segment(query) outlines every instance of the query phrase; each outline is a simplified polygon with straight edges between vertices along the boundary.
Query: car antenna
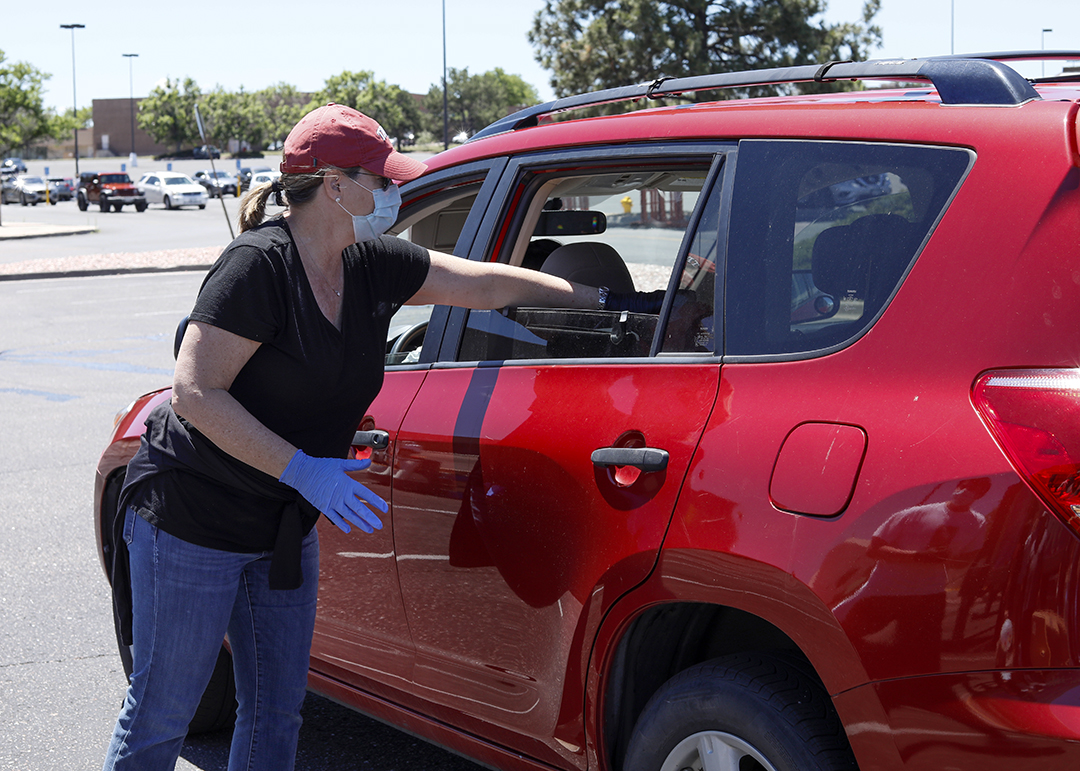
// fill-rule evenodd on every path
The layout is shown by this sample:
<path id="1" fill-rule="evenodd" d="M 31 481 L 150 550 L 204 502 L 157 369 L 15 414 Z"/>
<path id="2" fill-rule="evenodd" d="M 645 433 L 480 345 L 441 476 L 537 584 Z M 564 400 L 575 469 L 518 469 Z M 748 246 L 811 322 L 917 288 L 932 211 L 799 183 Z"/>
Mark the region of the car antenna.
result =
<path id="1" fill-rule="evenodd" d="M 194 106 L 194 113 L 200 137 L 204 146 L 208 147 L 203 124 L 197 103 Z M 235 238 L 234 231 L 225 205 L 223 192 L 219 192 L 219 198 L 230 232 L 230 240 Z M 207 152 L 214 178 L 215 184 L 217 183 L 216 170 L 213 158 L 213 154 L 208 148 Z"/>

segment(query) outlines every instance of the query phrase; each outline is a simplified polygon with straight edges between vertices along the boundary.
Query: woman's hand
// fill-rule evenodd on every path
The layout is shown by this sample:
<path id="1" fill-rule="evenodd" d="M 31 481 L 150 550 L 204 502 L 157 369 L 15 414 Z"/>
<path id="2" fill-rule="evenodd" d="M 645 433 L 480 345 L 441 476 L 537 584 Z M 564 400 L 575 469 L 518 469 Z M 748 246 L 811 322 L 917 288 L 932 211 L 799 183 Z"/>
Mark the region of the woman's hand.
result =
<path id="1" fill-rule="evenodd" d="M 365 470 L 370 464 L 370 460 L 353 460 L 313 457 L 307 455 L 301 450 L 297 450 L 282 474 L 279 480 L 295 489 L 307 500 L 324 514 L 340 529 L 347 534 L 351 531 L 350 522 L 368 534 L 382 527 L 382 522 L 370 508 L 375 508 L 385 514 L 388 509 L 387 503 L 360 483 L 348 476 L 349 472 Z"/>

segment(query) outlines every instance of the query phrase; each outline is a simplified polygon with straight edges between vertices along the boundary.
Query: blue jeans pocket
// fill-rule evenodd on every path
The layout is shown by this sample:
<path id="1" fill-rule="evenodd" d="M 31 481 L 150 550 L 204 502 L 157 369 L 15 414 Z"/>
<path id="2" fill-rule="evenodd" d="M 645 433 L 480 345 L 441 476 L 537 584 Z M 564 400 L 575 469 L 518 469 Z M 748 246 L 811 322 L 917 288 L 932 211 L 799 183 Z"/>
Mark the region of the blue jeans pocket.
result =
<path id="1" fill-rule="evenodd" d="M 131 545 L 133 538 L 133 534 L 135 519 L 138 515 L 133 507 L 130 506 L 126 508 L 123 534 L 123 538 L 126 544 Z"/>

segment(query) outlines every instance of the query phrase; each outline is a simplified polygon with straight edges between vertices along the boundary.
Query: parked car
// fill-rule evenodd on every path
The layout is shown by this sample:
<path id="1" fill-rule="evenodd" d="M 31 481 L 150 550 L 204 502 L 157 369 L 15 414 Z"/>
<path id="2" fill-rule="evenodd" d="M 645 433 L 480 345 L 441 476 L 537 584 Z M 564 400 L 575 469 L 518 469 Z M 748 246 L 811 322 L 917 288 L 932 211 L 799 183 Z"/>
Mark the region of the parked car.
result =
<path id="1" fill-rule="evenodd" d="M 50 203 L 56 203 L 59 201 L 68 201 L 73 200 L 75 193 L 75 182 L 73 178 L 57 177 L 48 177 L 46 180 L 49 190 Z"/>
<path id="2" fill-rule="evenodd" d="M 198 171 L 194 175 L 194 180 L 204 188 L 210 196 L 236 195 L 238 182 L 235 177 L 223 170 L 212 170 L 207 169 Z"/>
<path id="3" fill-rule="evenodd" d="M 270 166 L 256 166 L 254 167 L 243 167 L 239 169 L 239 173 L 237 177 L 241 192 L 244 192 L 251 187 L 251 179 L 253 174 L 259 173 L 272 172 Z"/>
<path id="4" fill-rule="evenodd" d="M 24 206 L 29 205 L 35 205 L 46 200 L 47 185 L 43 177 L 23 175 L 17 175 L 4 182 L 2 194 L 4 203 L 19 203 Z"/>
<path id="5" fill-rule="evenodd" d="M 200 209 L 205 209 L 208 199 L 207 191 L 187 175 L 179 172 L 163 171 L 145 172 L 136 185 L 144 195 L 148 203 L 162 203 L 165 209 L 180 208 L 184 206 L 196 206 Z"/>
<path id="6" fill-rule="evenodd" d="M 192 157 L 199 159 L 216 159 L 220 158 L 220 151 L 217 147 L 208 145 L 203 145 L 193 149 L 192 153 Z"/>
<path id="7" fill-rule="evenodd" d="M 8 157 L 0 165 L 0 172 L 15 174 L 25 174 L 28 170 L 23 159 L 16 157 Z"/>
<path id="8" fill-rule="evenodd" d="M 281 177 L 280 172 L 266 170 L 268 171 L 258 171 L 253 173 L 250 179 L 250 186 L 253 187 L 266 183 L 271 183 Z"/>
<path id="9" fill-rule="evenodd" d="M 556 240 L 540 270 L 615 292 L 661 292 L 663 306 L 637 312 L 526 307 L 485 310 L 404 308 L 389 335 L 384 387 L 357 427 L 353 451 L 373 461 L 357 478 L 390 503 L 383 530 L 366 537 L 321 524 L 321 586 L 309 681 L 311 689 L 496 768 L 625 771 L 707 769 L 1071 771 L 1080 766 L 1080 603 L 1080 372 L 1077 355 L 1077 245 L 1080 241 L 1080 83 L 1029 82 L 1000 60 L 945 57 L 831 64 L 680 79 L 578 96 L 575 107 L 744 86 L 839 80 L 918 82 L 920 87 L 696 103 L 578 119 L 562 100 L 519 111 L 429 161 L 428 173 L 405 186 L 395 234 L 464 259 L 521 265 L 535 242 Z M 138 398 L 121 418 L 98 464 L 94 507 L 101 552 L 108 560 L 117 493 L 150 409 L 169 398 L 168 388 Z M 890 191 L 852 204 L 817 192 L 883 174 Z M 203 704 L 228 706 L 213 686 Z M 638 225 L 621 224 L 629 205 Z M 225 663 L 213 683 L 229 682 Z"/>
<path id="10" fill-rule="evenodd" d="M 146 211 L 147 203 L 145 196 L 132 181 L 126 172 L 103 172 L 89 171 L 80 173 L 76 195 L 76 200 L 79 210 L 86 211 L 92 203 L 99 205 L 101 212 L 120 212 L 125 205 L 131 205 L 140 213 Z"/>

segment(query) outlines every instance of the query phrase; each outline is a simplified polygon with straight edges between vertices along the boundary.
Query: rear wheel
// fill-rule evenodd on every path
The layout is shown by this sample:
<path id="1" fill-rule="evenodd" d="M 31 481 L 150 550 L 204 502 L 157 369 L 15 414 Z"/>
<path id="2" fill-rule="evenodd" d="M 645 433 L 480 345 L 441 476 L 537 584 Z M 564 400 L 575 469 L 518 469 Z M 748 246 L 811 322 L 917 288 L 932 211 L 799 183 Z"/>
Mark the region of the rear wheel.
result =
<path id="1" fill-rule="evenodd" d="M 117 202 L 112 205 L 113 211 L 116 212 L 120 212 L 125 204 Z"/>
<path id="2" fill-rule="evenodd" d="M 104 213 L 108 212 L 110 209 L 110 204 L 106 197 L 101 197 L 99 201 L 100 211 Z"/>
<path id="3" fill-rule="evenodd" d="M 137 212 L 144 212 L 147 208 L 148 204 L 144 202 L 142 203 L 136 203 L 135 206 Z"/>
<path id="4" fill-rule="evenodd" d="M 841 724 L 823 687 L 804 665 L 791 659 L 758 654 L 738 654 L 714 660 L 677 674 L 655 693 L 638 719 L 627 750 L 623 771 L 854 771 L 858 768 Z"/>

